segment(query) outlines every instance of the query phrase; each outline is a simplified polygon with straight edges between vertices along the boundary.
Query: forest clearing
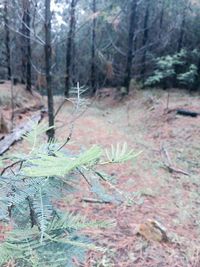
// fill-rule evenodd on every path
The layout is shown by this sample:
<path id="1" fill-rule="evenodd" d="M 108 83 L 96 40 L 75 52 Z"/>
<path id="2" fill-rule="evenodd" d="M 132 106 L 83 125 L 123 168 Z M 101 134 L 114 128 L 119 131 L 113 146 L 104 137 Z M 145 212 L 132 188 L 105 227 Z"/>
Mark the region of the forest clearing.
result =
<path id="1" fill-rule="evenodd" d="M 116 223 L 113 227 L 106 229 L 96 229 L 84 230 L 99 246 L 108 249 L 106 253 L 92 251 L 88 253 L 85 262 L 81 264 L 77 257 L 75 266 L 199 266 L 199 218 L 200 214 L 198 210 L 199 199 L 199 150 L 198 146 L 200 139 L 198 126 L 200 118 L 185 117 L 176 114 L 176 109 L 181 108 L 195 111 L 199 111 L 199 97 L 189 95 L 186 91 L 171 90 L 168 110 L 167 106 L 168 93 L 161 90 L 149 90 L 143 91 L 137 90 L 128 98 L 119 103 L 112 89 L 101 90 L 111 94 L 107 96 L 103 95 L 99 98 L 87 100 L 77 113 L 78 117 L 74 122 L 74 127 L 71 140 L 64 148 L 76 153 L 87 149 L 95 143 L 109 149 L 111 144 L 116 145 L 125 142 L 137 153 L 141 151 L 137 158 L 127 163 L 111 165 L 103 168 L 111 179 L 109 183 L 100 180 L 111 199 L 107 202 L 101 194 L 91 192 L 91 188 L 84 179 L 76 186 L 76 191 L 69 194 L 57 200 L 57 207 L 63 211 L 72 211 L 85 216 L 90 220 L 106 221 L 112 219 Z M 73 104 L 68 101 L 62 107 L 56 119 L 56 139 L 64 141 L 69 134 L 70 124 L 73 120 Z M 150 228 L 145 228 L 149 220 L 160 222 L 166 229 L 166 233 L 169 239 L 164 241 Z M 20 141 L 10 148 L 7 154 L 14 154 L 18 151 L 27 151 L 26 141 Z M 21 116 L 20 120 L 25 121 L 38 111 L 28 111 L 17 116 Z M 55 100 L 57 109 L 63 100 L 59 95 Z M 11 110 L 5 108 L 5 112 L 9 119 Z M 122 200 L 117 200 L 118 194 L 123 196 Z M 42 120 L 47 121 L 47 114 Z M 169 158 L 162 151 L 163 147 Z M 1 235 L 5 234 L 2 227 Z"/>
<path id="2" fill-rule="evenodd" d="M 200 93 L 200 0 L 28 0 L 0 0 L 0 221 L 0 267 L 200 267 L 200 213 L 199 209 L 200 181 Z"/>

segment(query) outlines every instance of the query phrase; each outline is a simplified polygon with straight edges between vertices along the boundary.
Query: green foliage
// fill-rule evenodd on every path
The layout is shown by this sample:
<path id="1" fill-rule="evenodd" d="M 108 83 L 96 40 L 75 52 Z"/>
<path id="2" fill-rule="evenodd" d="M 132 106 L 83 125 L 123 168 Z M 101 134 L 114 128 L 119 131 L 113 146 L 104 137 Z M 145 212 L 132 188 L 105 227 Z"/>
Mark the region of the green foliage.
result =
<path id="1" fill-rule="evenodd" d="M 66 213 L 63 217 L 55 216 L 47 228 L 43 238 L 43 242 L 41 244 L 41 239 L 40 232 L 36 226 L 30 230 L 26 229 L 20 230 L 15 230 L 9 233 L 6 241 L 0 245 L 0 266 L 9 260 L 14 259 L 18 265 L 16 266 L 51 266 L 72 266 L 69 259 L 71 258 L 71 252 L 76 257 L 76 252 L 83 253 L 86 249 L 101 250 L 101 249 L 92 244 L 88 239 L 84 238 L 80 238 L 75 234 L 74 230 L 78 230 L 87 227 L 94 227 L 105 226 L 105 224 L 100 224 L 96 222 L 88 222 L 83 218 L 79 215 L 75 215 L 70 213 Z M 74 250 L 74 247 L 79 248 L 79 250 Z"/>
<path id="2" fill-rule="evenodd" d="M 31 151 L 31 152 L 35 152 L 33 151 L 39 149 L 39 148 L 41 145 L 40 140 L 40 136 L 48 130 L 49 130 L 54 127 L 48 127 L 43 123 L 39 124 L 37 124 L 33 127 L 31 132 L 28 132 L 28 133 L 24 135 L 23 139 L 27 141 L 29 144 L 32 150 Z"/>
<path id="3" fill-rule="evenodd" d="M 108 161 L 108 163 L 122 163 L 133 159 L 139 155 L 137 154 L 135 154 L 133 150 L 129 150 L 128 152 L 128 148 L 127 143 L 125 143 L 122 145 L 120 145 L 119 142 L 115 148 L 112 144 L 110 150 L 106 149 L 105 152 L 106 157 Z"/>
<path id="4" fill-rule="evenodd" d="M 36 266 L 32 264 L 32 257 L 34 254 L 34 263 L 37 259 L 37 266 L 50 266 L 47 264 L 51 264 L 54 266 L 73 266 L 67 263 L 72 256 L 75 256 L 77 251 L 80 254 L 89 249 L 99 249 L 93 245 L 89 239 L 84 240 L 84 236 L 77 236 L 76 231 L 87 227 L 103 227 L 109 224 L 94 222 L 87 222 L 85 218 L 82 216 L 69 213 L 63 214 L 59 214 L 59 213 L 49 200 L 47 196 L 41 192 L 42 190 L 36 193 L 32 199 L 32 211 L 34 211 L 34 216 L 36 221 L 36 225 L 34 228 L 30 228 L 30 222 L 26 222 L 29 215 L 27 212 L 28 205 L 23 205 L 24 203 L 20 202 L 16 208 L 13 208 L 13 214 L 18 230 L 14 230 L 9 235 L 5 242 L 0 246 L 0 266 L 7 261 L 13 259 L 17 262 L 17 266 Z M 59 261 L 57 265 L 53 263 L 55 259 Z M 49 252 L 49 255 L 46 259 L 46 256 Z M 23 226 L 23 230 L 19 229 Z"/>
<path id="5" fill-rule="evenodd" d="M 198 76 L 198 70 L 197 66 L 199 57 L 200 59 L 200 54 L 198 50 L 194 50 L 189 52 L 184 49 L 183 48 L 180 52 L 173 55 L 169 55 L 162 57 L 156 59 L 156 68 L 154 72 L 145 82 L 145 86 L 151 86 L 162 85 L 163 87 L 178 86 L 182 87 L 183 86 L 188 88 L 192 88 L 197 80 Z M 188 62 L 192 62 L 193 63 L 188 66 Z"/>
<path id="6" fill-rule="evenodd" d="M 36 125 L 31 133 L 26 134 L 24 137 L 30 145 L 30 152 L 26 154 L 21 153 L 10 158 L 11 161 L 17 162 L 13 169 L 7 168 L 1 177 L 0 182 L 0 220 L 9 221 L 11 217 L 15 225 L 14 229 L 8 235 L 4 243 L 0 244 L 0 267 L 10 260 L 14 260 L 17 266 L 54 266 L 73 266 L 71 259 L 76 255 L 79 259 L 83 259 L 85 252 L 89 249 L 100 249 L 91 244 L 89 239 L 76 232 L 87 227 L 109 227 L 110 223 L 92 221 L 88 222 L 82 215 L 66 212 L 62 214 L 55 205 L 55 201 L 75 189 L 68 182 L 73 179 L 79 179 L 79 174 L 80 170 L 87 172 L 92 177 L 94 173 L 94 182 L 90 177 L 92 188 L 97 184 L 99 188 L 98 193 L 100 196 L 102 191 L 106 195 L 95 174 L 95 167 L 98 165 L 123 162 L 133 159 L 136 156 L 132 150 L 128 150 L 127 144 L 112 146 L 110 150 L 104 150 L 98 146 L 94 146 L 78 155 L 74 155 L 63 149 L 59 150 L 60 144 L 52 140 L 50 143 L 41 145 L 41 135 L 46 132 L 47 128 L 43 125 Z"/>
<path id="7" fill-rule="evenodd" d="M 62 177 L 74 170 L 78 167 L 92 164 L 96 162 L 100 157 L 102 152 L 100 148 L 98 146 L 94 146 L 87 151 L 80 155 L 76 157 L 66 157 L 65 153 L 58 151 L 54 151 L 53 156 L 46 154 L 42 153 L 38 154 L 38 157 L 36 158 L 31 159 L 27 161 L 27 164 L 22 170 L 25 176 L 34 177 L 57 176 L 62 176 Z"/>
<path id="8" fill-rule="evenodd" d="M 193 84 L 196 80 L 198 76 L 197 68 L 198 67 L 193 64 L 192 63 L 189 67 L 189 70 L 184 73 L 179 74 L 177 77 L 178 81 L 179 79 L 180 84 L 182 84 L 188 87 Z"/>

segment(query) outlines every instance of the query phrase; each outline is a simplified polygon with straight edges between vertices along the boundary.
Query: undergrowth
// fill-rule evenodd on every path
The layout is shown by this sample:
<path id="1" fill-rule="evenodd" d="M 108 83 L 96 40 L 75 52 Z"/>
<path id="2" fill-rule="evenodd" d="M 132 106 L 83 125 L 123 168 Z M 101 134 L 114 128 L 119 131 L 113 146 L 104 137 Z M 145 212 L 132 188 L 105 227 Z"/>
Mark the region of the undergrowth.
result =
<path id="1" fill-rule="evenodd" d="M 2 170 L 0 178 L 0 219 L 3 225 L 12 225 L 7 232 L 4 232 L 4 240 L 0 244 L 0 266 L 5 266 L 11 262 L 16 266 L 36 267 L 49 266 L 55 267 L 60 266 L 73 266 L 73 259 L 77 258 L 80 262 L 84 260 L 85 253 L 90 249 L 103 251 L 107 248 L 96 247 L 91 241 L 90 237 L 82 235 L 80 229 L 91 227 L 107 227 L 111 226 L 113 222 L 107 221 L 108 222 L 89 221 L 81 215 L 68 212 L 61 212 L 54 203 L 75 189 L 71 186 L 71 181 L 79 179 L 81 175 L 86 178 L 87 174 L 95 177 L 100 173 L 96 171 L 96 167 L 114 163 L 121 163 L 132 159 L 136 156 L 131 149 L 130 151 L 126 144 L 114 146 L 110 149 L 104 150 L 99 146 L 96 145 L 81 153 L 76 155 L 62 148 L 62 144 L 55 140 L 45 144 L 41 144 L 41 136 L 48 130 L 42 123 L 34 127 L 32 131 L 23 138 L 29 143 L 30 151 L 26 154 L 22 152 L 5 158 L 1 158 L 0 163 Z"/>

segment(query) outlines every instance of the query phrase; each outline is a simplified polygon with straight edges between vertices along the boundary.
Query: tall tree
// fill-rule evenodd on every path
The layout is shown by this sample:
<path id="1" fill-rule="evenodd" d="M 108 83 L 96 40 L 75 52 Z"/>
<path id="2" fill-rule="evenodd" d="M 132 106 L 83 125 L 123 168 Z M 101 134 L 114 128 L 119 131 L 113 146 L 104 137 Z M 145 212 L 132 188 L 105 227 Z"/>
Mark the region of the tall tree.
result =
<path id="1" fill-rule="evenodd" d="M 23 12 L 22 23 L 22 68 L 22 82 L 25 83 L 26 83 L 26 89 L 29 91 L 31 91 L 31 53 L 30 26 L 31 17 L 30 14 L 30 0 L 23 0 L 22 3 Z"/>
<path id="2" fill-rule="evenodd" d="M 165 7 L 165 0 L 163 0 L 160 13 L 159 26 L 159 40 L 161 38 L 163 26 L 164 17 Z"/>
<path id="3" fill-rule="evenodd" d="M 24 85 L 26 82 L 25 83 L 26 77 L 25 76 L 26 72 L 26 63 L 27 57 L 26 59 L 27 54 L 26 49 L 27 49 L 27 45 L 26 28 L 26 0 L 22 0 L 22 10 L 23 14 L 22 18 L 21 33 L 21 81 Z"/>
<path id="4" fill-rule="evenodd" d="M 131 10 L 129 22 L 129 27 L 128 42 L 128 46 L 126 58 L 127 58 L 126 61 L 125 75 L 123 84 L 126 89 L 126 94 L 130 93 L 129 92 L 130 83 L 131 79 L 132 64 L 133 58 L 133 49 L 134 39 L 136 27 L 136 19 L 137 1 L 139 0 L 132 0 L 131 5 Z"/>
<path id="5" fill-rule="evenodd" d="M 93 0 L 92 3 L 93 20 L 92 25 L 92 37 L 91 54 L 91 95 L 94 95 L 97 89 L 96 76 L 96 64 L 95 59 L 96 61 L 96 29 L 97 23 L 96 14 L 97 10 L 96 5 L 96 0 Z"/>
<path id="6" fill-rule="evenodd" d="M 27 57 L 26 80 L 26 89 L 29 91 L 31 91 L 31 82 L 32 78 L 31 67 L 31 39 L 30 24 L 31 20 L 30 11 L 30 0 L 27 0 L 27 13 L 26 17 L 27 31 Z"/>
<path id="7" fill-rule="evenodd" d="M 144 21 L 144 25 L 143 32 L 144 30 L 142 45 L 143 49 L 143 53 L 141 63 L 142 67 L 141 72 L 141 77 L 144 82 L 144 78 L 146 70 L 146 56 L 147 50 L 146 46 L 148 41 L 149 33 L 149 27 L 148 25 L 149 21 L 150 5 L 151 0 L 147 0 L 147 5 L 145 13 Z"/>
<path id="8" fill-rule="evenodd" d="M 10 80 L 11 78 L 11 63 L 10 52 L 11 54 L 10 47 L 10 32 L 8 22 L 9 24 L 8 15 L 8 0 L 5 0 L 4 3 L 4 21 L 5 35 L 5 39 L 6 55 L 6 61 L 7 75 L 7 79 Z"/>
<path id="9" fill-rule="evenodd" d="M 181 22 L 180 33 L 178 40 L 178 43 L 177 52 L 180 52 L 183 47 L 184 35 L 185 31 L 186 17 L 186 6 L 183 11 L 182 20 Z"/>
<path id="10" fill-rule="evenodd" d="M 48 111 L 49 125 L 50 127 L 54 126 L 54 105 L 53 100 L 52 81 L 51 69 L 52 61 L 52 57 L 51 38 L 51 21 L 52 17 L 51 10 L 51 0 L 45 0 L 45 47 L 44 45 L 45 51 L 45 69 L 47 86 L 48 106 Z M 54 128 L 52 128 L 47 132 L 49 140 L 50 140 L 55 137 L 54 136 L 55 133 Z"/>
<path id="11" fill-rule="evenodd" d="M 65 97 L 69 97 L 69 93 L 71 82 L 71 80 L 72 56 L 74 44 L 75 28 L 76 22 L 75 13 L 76 5 L 78 1 L 76 0 L 71 0 L 70 9 L 70 22 L 68 35 L 67 42 L 66 61 L 66 68 L 65 87 Z M 74 58 L 74 55 L 73 56 Z"/>

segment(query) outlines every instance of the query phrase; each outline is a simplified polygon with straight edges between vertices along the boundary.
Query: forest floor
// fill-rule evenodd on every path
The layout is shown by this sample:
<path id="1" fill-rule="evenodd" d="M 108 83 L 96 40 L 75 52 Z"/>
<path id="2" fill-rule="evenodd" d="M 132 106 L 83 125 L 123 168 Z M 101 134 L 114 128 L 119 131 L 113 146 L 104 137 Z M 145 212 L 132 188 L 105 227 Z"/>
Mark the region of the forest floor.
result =
<path id="1" fill-rule="evenodd" d="M 110 194 L 120 194 L 128 200 L 120 203 L 89 203 L 83 200 L 90 198 L 97 199 L 84 179 L 77 192 L 69 195 L 58 203 L 59 207 L 63 210 L 69 210 L 81 213 L 90 219 L 105 220 L 113 220 L 116 224 L 108 229 L 87 231 L 98 244 L 108 250 L 104 253 L 90 251 L 86 262 L 82 265 L 77 262 L 77 266 L 90 267 L 94 266 L 109 267 L 163 267 L 167 266 L 174 267 L 200 267 L 200 211 L 199 207 L 200 179 L 200 116 L 195 118 L 176 115 L 176 108 L 182 108 L 199 112 L 200 97 L 196 95 L 190 95 L 183 91 L 171 90 L 169 100 L 169 107 L 167 111 L 167 92 L 159 90 L 135 91 L 129 98 L 119 102 L 113 94 L 92 100 L 86 100 L 74 116 L 74 107 L 70 102 L 66 102 L 62 107 L 56 118 L 56 137 L 60 140 L 65 140 L 68 136 L 73 126 L 72 139 L 65 147 L 75 152 L 79 152 L 96 144 L 108 149 L 112 145 L 127 143 L 129 148 L 134 150 L 136 154 L 143 151 L 135 160 L 127 163 L 111 165 L 103 169 L 113 178 L 114 187 L 110 188 L 112 184 L 104 182 L 104 186 Z M 164 228 L 169 240 L 156 240 L 148 220 L 152 222 L 159 222 Z M 13 152 L 25 148 L 23 142 L 19 142 L 12 147 Z M 60 106 L 63 99 L 56 97 L 56 107 Z"/>

